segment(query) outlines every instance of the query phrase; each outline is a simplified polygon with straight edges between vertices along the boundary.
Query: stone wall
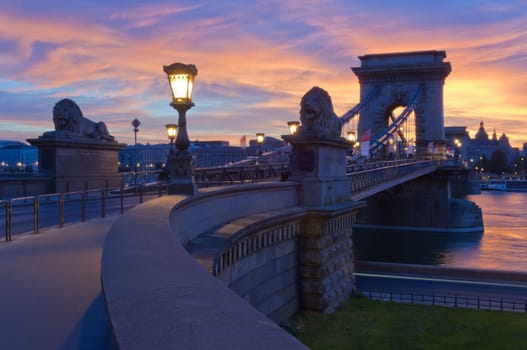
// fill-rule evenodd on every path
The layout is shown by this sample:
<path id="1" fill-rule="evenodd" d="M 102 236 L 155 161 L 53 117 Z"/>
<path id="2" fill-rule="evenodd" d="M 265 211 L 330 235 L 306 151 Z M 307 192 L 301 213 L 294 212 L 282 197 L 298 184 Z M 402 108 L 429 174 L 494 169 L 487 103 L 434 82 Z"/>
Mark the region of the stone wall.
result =
<path id="1" fill-rule="evenodd" d="M 53 187 L 52 178 L 43 176 L 33 175 L 29 175 L 25 176 L 8 176 L 0 177 L 0 199 L 8 199 L 18 197 L 33 196 L 51 193 Z"/>
<path id="2" fill-rule="evenodd" d="M 354 272 L 352 250 L 352 225 L 359 207 L 351 208 L 328 208 L 324 210 L 310 210 L 303 220 L 299 242 L 299 264 L 300 304 L 301 308 L 331 313 L 345 300 L 352 294 L 355 286 L 353 272 Z"/>
<path id="3" fill-rule="evenodd" d="M 223 281 L 234 291 L 261 312 L 277 323 L 282 323 L 291 317 L 298 309 L 298 288 L 297 239 L 300 228 L 300 220 L 297 219 L 280 225 L 274 225 L 246 236 L 229 246 L 221 253 L 216 256 L 213 272 L 219 279 Z"/>
<path id="4" fill-rule="evenodd" d="M 186 252 L 170 226 L 169 215 L 172 210 L 186 200 L 184 196 L 166 196 L 148 202 L 127 212 L 112 226 L 104 245 L 101 268 L 103 292 L 117 348 L 121 350 L 134 349 L 272 349 L 308 349 L 302 344 L 225 286 L 223 282 L 206 271 Z M 181 217 L 179 223 L 186 227 L 185 218 Z"/>

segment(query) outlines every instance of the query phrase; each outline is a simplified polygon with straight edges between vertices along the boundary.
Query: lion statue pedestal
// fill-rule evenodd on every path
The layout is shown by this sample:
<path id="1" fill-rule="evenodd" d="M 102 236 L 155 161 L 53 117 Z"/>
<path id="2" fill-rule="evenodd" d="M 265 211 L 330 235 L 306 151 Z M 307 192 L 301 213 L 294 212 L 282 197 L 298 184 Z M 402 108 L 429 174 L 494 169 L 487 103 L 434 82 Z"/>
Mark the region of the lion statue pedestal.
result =
<path id="1" fill-rule="evenodd" d="M 334 112 L 329 93 L 315 86 L 303 96 L 301 103 L 300 117 L 301 125 L 296 134 L 283 136 L 284 140 L 292 145 L 292 151 L 289 171 L 290 180 L 299 184 L 299 202 L 306 210 L 306 216 L 302 219 L 298 242 L 298 268 L 300 308 L 310 310 L 316 310 L 326 313 L 331 313 L 345 300 L 351 295 L 355 287 L 353 272 L 354 268 L 352 250 L 352 224 L 362 204 L 351 200 L 350 182 L 346 174 L 346 155 L 350 145 L 341 135 L 341 121 Z"/>
<path id="2" fill-rule="evenodd" d="M 283 139 L 293 146 L 290 168 L 291 180 L 301 183 L 301 200 L 303 206 L 322 206 L 333 205 L 349 201 L 351 196 L 349 180 L 346 175 L 345 161 L 349 144 L 341 135 L 341 122 L 334 112 L 330 96 L 326 91 L 318 87 L 314 87 L 303 96 L 301 102 L 300 119 L 301 125 L 295 135 L 284 135 Z"/>
<path id="3" fill-rule="evenodd" d="M 121 177 L 117 172 L 118 152 L 126 146 L 125 144 L 117 143 L 114 137 L 110 135 L 104 122 L 94 122 L 84 117 L 78 105 L 70 99 L 63 99 L 54 106 L 53 113 L 54 131 L 46 132 L 36 139 L 27 139 L 29 143 L 37 147 L 39 151 L 39 170 L 41 174 L 53 177 L 53 185 L 51 190 L 59 193 L 84 190 L 121 187 Z"/>

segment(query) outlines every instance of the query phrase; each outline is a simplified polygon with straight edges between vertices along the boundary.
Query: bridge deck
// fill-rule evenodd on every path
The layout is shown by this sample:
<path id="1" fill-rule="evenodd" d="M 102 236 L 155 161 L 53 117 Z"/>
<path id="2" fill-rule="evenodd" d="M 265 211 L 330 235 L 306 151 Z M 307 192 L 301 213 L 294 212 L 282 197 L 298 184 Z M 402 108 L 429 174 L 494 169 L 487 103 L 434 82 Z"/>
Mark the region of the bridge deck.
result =
<path id="1" fill-rule="evenodd" d="M 2 284 L 2 295 L 0 305 L 0 349 L 113 349 L 112 336 L 101 291 L 100 272 L 101 253 L 103 242 L 110 227 L 118 216 L 92 220 L 87 223 L 68 224 L 63 228 L 44 229 L 39 235 L 29 234 L 17 235 L 13 242 L 0 244 L 0 280 Z"/>

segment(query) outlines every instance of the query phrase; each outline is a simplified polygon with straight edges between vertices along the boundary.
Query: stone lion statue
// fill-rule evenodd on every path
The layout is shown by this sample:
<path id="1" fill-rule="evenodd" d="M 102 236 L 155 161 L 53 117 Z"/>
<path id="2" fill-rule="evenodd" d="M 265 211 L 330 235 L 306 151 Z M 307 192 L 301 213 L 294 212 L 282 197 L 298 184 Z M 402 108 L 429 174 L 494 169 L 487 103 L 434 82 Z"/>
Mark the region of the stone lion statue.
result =
<path id="1" fill-rule="evenodd" d="M 68 135 L 73 135 L 86 137 L 109 141 L 113 141 L 116 139 L 111 135 L 110 135 L 104 122 L 95 122 L 84 117 L 82 112 L 77 104 L 73 100 L 65 98 L 56 103 L 53 109 L 53 120 L 55 128 L 55 135 L 63 134 Z"/>
<path id="2" fill-rule="evenodd" d="M 340 137 L 341 135 L 341 123 L 338 117 L 334 112 L 331 98 L 327 92 L 319 87 L 313 87 L 301 98 L 300 120 L 302 125 L 300 132 L 308 132 L 313 133 L 315 137 L 323 136 Z"/>

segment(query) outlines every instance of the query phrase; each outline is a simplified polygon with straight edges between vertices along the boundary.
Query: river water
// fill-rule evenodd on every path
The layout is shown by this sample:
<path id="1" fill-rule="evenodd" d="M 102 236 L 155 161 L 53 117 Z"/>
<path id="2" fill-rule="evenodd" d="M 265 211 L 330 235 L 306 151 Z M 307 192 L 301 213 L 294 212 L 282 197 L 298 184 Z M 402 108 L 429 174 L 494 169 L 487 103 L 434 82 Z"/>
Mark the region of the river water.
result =
<path id="1" fill-rule="evenodd" d="M 482 210 L 485 229 L 484 233 L 460 233 L 410 232 L 387 230 L 353 229 L 355 259 L 364 260 L 416 264 L 439 265 L 457 267 L 476 268 L 527 272 L 527 193 L 484 191 L 480 194 L 465 197 L 476 203 Z"/>

